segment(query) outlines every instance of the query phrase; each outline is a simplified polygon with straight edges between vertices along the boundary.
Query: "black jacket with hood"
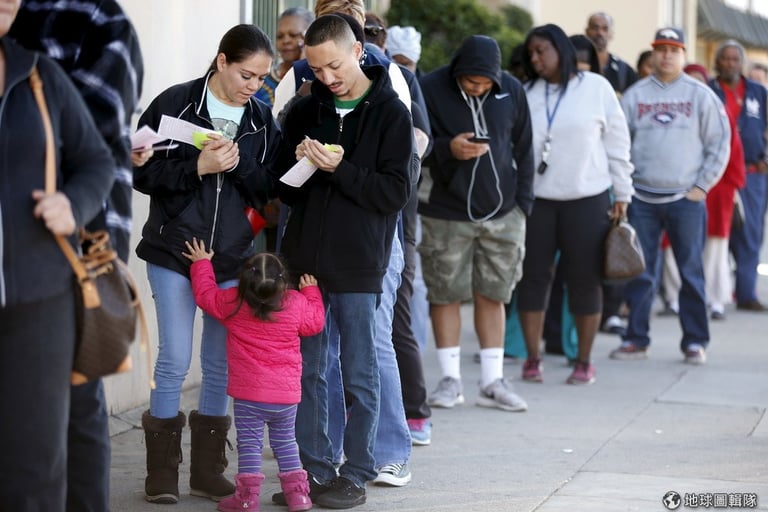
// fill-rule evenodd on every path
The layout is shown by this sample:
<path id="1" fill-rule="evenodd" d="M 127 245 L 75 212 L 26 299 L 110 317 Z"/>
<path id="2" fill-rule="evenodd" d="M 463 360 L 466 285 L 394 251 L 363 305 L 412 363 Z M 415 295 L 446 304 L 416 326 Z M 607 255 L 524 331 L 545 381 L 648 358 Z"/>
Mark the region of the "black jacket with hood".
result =
<path id="1" fill-rule="evenodd" d="M 269 170 L 279 150 L 280 132 L 267 106 L 252 98 L 246 104 L 235 140 L 239 150 L 239 161 L 231 171 L 199 177 L 197 171 L 199 149 L 183 142 L 177 149 L 158 152 L 142 167 L 134 168 L 134 188 L 150 196 L 150 211 L 135 253 L 143 260 L 188 276 L 191 262 L 181 254 L 186 251 L 185 243 L 194 237 L 205 242 L 207 248 L 215 252 L 212 262 L 218 282 L 235 278 L 243 261 L 253 252 L 253 232 L 245 213 L 245 206 L 260 208 L 275 188 Z M 138 126 L 147 125 L 156 131 L 164 114 L 213 130 L 206 104 L 206 93 L 209 74 L 198 79 L 173 86 L 162 93 L 153 101 L 139 120 Z"/>
<path id="2" fill-rule="evenodd" d="M 382 279 L 388 264 L 398 213 L 407 202 L 411 190 L 412 156 L 412 126 L 409 113 L 392 88 L 385 67 L 371 66 L 362 69 L 373 82 L 365 98 L 343 118 L 337 113 L 332 92 L 318 80 L 312 82 L 312 94 L 298 101 L 289 111 L 283 125 L 283 145 L 276 169 L 280 176 L 296 163 L 295 149 L 305 136 L 325 143 L 342 145 L 345 156 L 333 174 L 319 170 L 298 189 L 279 183 L 278 189 L 281 200 L 292 207 L 281 246 L 293 276 L 310 273 L 316 276 L 325 291 L 340 293 L 381 293 Z"/>
<path id="3" fill-rule="evenodd" d="M 432 152 L 424 163 L 430 172 L 424 173 L 419 193 L 420 197 L 419 212 L 429 217 L 463 221 L 499 218 L 518 206 L 528 215 L 533 205 L 533 162 L 531 124 L 526 96 L 520 82 L 501 69 L 501 55 L 497 43 L 488 36 L 475 36 L 467 37 L 449 65 L 444 66 L 424 76 L 420 82 L 426 100 L 434 144 Z M 450 142 L 456 135 L 466 132 L 476 132 L 476 123 L 482 124 L 483 117 L 490 139 L 490 151 L 481 157 L 468 160 L 458 160 L 451 153 Z M 480 76 L 490 78 L 494 84 L 485 96 L 479 120 L 474 120 L 468 101 L 476 101 L 464 94 L 457 81 L 460 76 Z"/>

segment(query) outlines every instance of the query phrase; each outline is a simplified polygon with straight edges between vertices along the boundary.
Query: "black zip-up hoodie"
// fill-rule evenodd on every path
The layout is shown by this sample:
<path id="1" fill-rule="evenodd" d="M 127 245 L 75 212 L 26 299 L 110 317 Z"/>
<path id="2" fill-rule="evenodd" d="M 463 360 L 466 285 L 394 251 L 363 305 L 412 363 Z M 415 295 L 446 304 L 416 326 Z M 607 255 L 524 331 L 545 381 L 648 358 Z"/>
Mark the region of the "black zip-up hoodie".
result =
<path id="1" fill-rule="evenodd" d="M 98 214 L 114 180 L 114 160 L 96 127 L 80 95 L 62 69 L 51 60 L 23 48 L 4 36 L 0 41 L 6 59 L 5 88 L 0 95 L 0 308 L 39 301 L 73 290 L 74 279 L 72 269 L 45 223 L 33 216 L 34 202 L 31 191 L 45 189 L 46 139 L 42 119 L 29 82 L 30 71 L 36 65 L 40 75 L 53 130 L 56 165 L 56 188 L 68 197 L 76 224 L 81 227 Z"/>
<path id="2" fill-rule="evenodd" d="M 425 161 L 431 181 L 423 180 L 420 190 L 419 212 L 426 216 L 450 220 L 469 221 L 468 202 L 471 206 L 472 216 L 478 219 L 498 210 L 491 218 L 500 218 L 517 205 L 528 215 L 533 205 L 533 159 L 530 115 L 524 90 L 518 80 L 501 70 L 500 51 L 495 41 L 487 36 L 471 36 L 466 38 L 450 64 L 437 69 L 421 78 L 421 86 L 427 105 L 434 143 L 432 152 Z M 491 79 L 494 83 L 482 107 L 490 138 L 490 151 L 477 159 L 459 160 L 451 154 L 450 143 L 457 134 L 476 131 L 472 113 L 457 82 L 459 76 L 483 76 Z"/>
<path id="3" fill-rule="evenodd" d="M 409 112 L 392 89 L 386 69 L 378 65 L 362 68 L 373 82 L 367 95 L 352 112 L 341 118 L 336 110 L 332 93 L 318 79 L 312 83 L 312 94 L 297 102 L 287 114 L 283 127 L 283 145 L 276 169 L 280 176 L 296 163 L 295 149 L 305 136 L 326 143 L 342 145 L 345 156 L 333 174 L 319 170 L 299 189 L 278 183 L 279 197 L 292 208 L 282 243 L 285 258 L 294 277 L 308 272 L 316 276 L 325 291 L 340 293 L 381 293 L 382 279 L 387 267 L 398 214 L 409 198 L 411 187 L 412 126 Z"/>
<path id="4" fill-rule="evenodd" d="M 251 97 L 246 106 L 235 140 L 239 150 L 239 162 L 231 171 L 199 177 L 197 173 L 198 148 L 182 142 L 177 149 L 158 152 L 142 167 L 134 168 L 134 188 L 150 196 L 150 211 L 136 253 L 141 259 L 188 276 L 191 262 L 181 255 L 187 251 L 184 243 L 194 237 L 205 242 L 207 248 L 215 252 L 212 262 L 218 282 L 235 278 L 243 261 L 253 252 L 253 233 L 245 212 L 245 206 L 261 207 L 275 188 L 269 171 L 279 148 L 280 132 L 267 106 Z M 168 88 L 153 101 L 139 120 L 138 126 L 147 125 L 157 131 L 163 114 L 178 118 L 208 129 L 214 129 L 206 105 L 206 85 L 211 73 L 204 77 Z"/>

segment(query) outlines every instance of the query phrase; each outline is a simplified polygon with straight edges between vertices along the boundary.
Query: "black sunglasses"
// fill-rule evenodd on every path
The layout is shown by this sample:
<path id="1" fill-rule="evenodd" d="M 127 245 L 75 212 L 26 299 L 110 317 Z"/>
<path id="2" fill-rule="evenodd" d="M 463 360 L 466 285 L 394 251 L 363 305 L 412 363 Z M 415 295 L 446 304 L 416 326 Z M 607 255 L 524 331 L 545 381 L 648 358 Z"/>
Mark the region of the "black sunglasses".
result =
<path id="1" fill-rule="evenodd" d="M 364 28 L 364 33 L 367 35 L 374 37 L 378 36 L 380 32 L 386 33 L 386 29 L 383 27 L 375 25 L 366 25 Z"/>

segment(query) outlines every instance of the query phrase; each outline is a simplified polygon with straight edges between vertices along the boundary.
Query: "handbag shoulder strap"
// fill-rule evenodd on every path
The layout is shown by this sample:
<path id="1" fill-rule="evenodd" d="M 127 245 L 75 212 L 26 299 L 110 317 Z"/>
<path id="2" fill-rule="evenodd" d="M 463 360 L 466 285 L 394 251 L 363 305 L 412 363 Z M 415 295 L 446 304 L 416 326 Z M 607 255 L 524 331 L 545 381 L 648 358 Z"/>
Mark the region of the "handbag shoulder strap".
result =
<path id="1" fill-rule="evenodd" d="M 43 91 L 43 83 L 36 66 L 32 69 L 29 80 L 32 90 L 40 112 L 46 137 L 45 162 L 45 193 L 50 194 L 56 193 L 56 185 L 54 136 L 49 112 Z M 82 289 L 84 305 L 88 310 L 100 306 L 98 291 L 76 253 L 65 237 L 55 234 L 55 239 L 71 266 Z"/>
<path id="2" fill-rule="evenodd" d="M 55 153 L 53 129 L 43 91 L 43 83 L 35 66 L 32 70 L 29 78 L 31 87 L 41 115 L 46 137 L 45 182 L 45 191 L 48 195 L 56 192 Z M 101 303 L 97 287 L 87 269 L 65 237 L 58 235 L 54 235 L 56 240 L 75 273 L 82 292 L 84 308 L 91 309 L 100 307 Z M 141 350 L 147 353 L 148 374 L 150 381 L 150 388 L 155 390 L 155 385 L 151 353 L 149 351 L 149 337 L 147 320 L 135 281 L 127 267 L 118 257 L 113 259 L 121 269 L 126 277 L 134 298 L 134 305 L 137 309 Z M 106 246 L 106 240 L 102 242 Z"/>

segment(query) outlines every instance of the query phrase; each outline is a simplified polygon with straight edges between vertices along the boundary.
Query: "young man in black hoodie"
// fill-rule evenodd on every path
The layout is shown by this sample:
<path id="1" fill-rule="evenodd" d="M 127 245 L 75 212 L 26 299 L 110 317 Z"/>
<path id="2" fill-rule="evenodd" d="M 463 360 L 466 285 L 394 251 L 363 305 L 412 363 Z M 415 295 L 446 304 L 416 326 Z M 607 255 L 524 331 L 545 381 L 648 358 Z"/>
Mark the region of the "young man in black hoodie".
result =
<path id="1" fill-rule="evenodd" d="M 497 42 L 486 36 L 475 35 L 466 38 L 450 63 L 425 76 L 421 83 L 427 105 L 434 142 L 433 151 L 425 162 L 419 194 L 422 219 L 422 241 L 419 247 L 438 356 L 443 377 L 427 401 L 431 406 L 449 408 L 464 401 L 460 370 L 460 303 L 470 299 L 474 300 L 475 328 L 481 349 L 481 387 L 477 404 L 509 411 L 526 411 L 527 403 L 512 391 L 512 386 L 503 376 L 503 355 L 505 320 L 504 304 L 510 300 L 515 285 L 522 275 L 526 219 L 533 205 L 533 166 L 531 124 L 525 93 L 519 81 L 501 70 L 501 54 Z"/>
<path id="2" fill-rule="evenodd" d="M 387 268 L 398 215 L 410 196 L 413 146 L 410 114 L 392 88 L 385 68 L 379 66 L 359 67 L 362 50 L 346 20 L 337 15 L 320 16 L 305 33 L 306 58 L 316 78 L 311 85 L 311 95 L 301 99 L 290 109 L 283 124 L 284 145 L 276 169 L 281 176 L 300 158 L 307 157 L 318 169 L 300 188 L 279 183 L 280 199 L 292 208 L 281 246 L 293 276 L 309 272 L 318 277 L 327 308 L 339 330 L 341 368 L 345 393 L 350 397 L 344 443 L 345 462 L 338 471 L 333 467 L 332 445 L 327 435 L 328 413 L 328 390 L 325 378 L 329 341 L 328 332 L 302 340 L 302 397 L 297 416 L 297 435 L 302 461 L 310 477 L 310 495 L 317 504 L 330 508 L 350 508 L 366 502 L 365 483 L 377 477 L 373 452 L 380 396 L 379 374 L 374 343 L 375 327 L 374 316 L 382 288 L 382 279 Z"/>

